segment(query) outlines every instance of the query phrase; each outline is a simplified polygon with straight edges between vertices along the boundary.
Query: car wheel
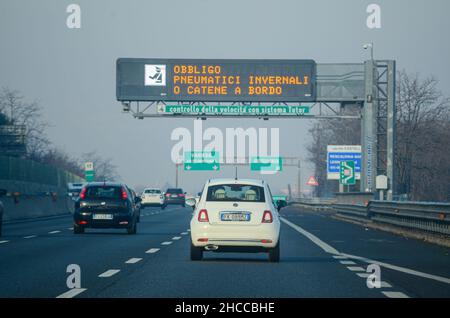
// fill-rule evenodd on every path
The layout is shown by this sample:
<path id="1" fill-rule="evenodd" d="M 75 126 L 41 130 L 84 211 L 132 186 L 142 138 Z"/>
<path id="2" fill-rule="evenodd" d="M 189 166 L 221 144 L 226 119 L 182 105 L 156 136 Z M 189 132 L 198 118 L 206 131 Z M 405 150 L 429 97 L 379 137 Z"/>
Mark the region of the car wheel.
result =
<path id="1" fill-rule="evenodd" d="M 136 234 L 137 232 L 137 222 L 134 222 L 131 226 L 127 228 L 127 233 L 131 235 L 132 234 Z"/>
<path id="2" fill-rule="evenodd" d="M 85 231 L 84 227 L 80 226 L 76 224 L 75 223 L 73 228 L 74 234 L 83 234 Z"/>
<path id="3" fill-rule="evenodd" d="M 269 250 L 269 262 L 271 262 L 278 263 L 280 259 L 280 242 L 278 241 L 277 245 L 273 248 Z"/>
<path id="4" fill-rule="evenodd" d="M 203 256 L 203 250 L 202 248 L 196 247 L 191 243 L 190 256 L 191 260 L 194 261 L 198 261 L 202 260 Z"/>
<path id="5" fill-rule="evenodd" d="M 184 204 L 182 204 L 182 207 L 185 208 L 187 206 Z"/>

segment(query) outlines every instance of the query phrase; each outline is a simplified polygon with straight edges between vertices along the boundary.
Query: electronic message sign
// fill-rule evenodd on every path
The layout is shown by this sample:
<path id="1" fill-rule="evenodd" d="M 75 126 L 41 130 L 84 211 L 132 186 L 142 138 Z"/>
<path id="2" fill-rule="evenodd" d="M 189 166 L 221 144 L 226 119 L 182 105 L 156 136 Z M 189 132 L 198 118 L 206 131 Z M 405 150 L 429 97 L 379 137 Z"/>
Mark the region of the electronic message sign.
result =
<path id="1" fill-rule="evenodd" d="M 119 58 L 116 64 L 116 96 L 118 101 L 154 101 L 229 102 L 314 102 L 316 98 L 316 63 L 312 60 L 209 60 L 187 59 L 145 59 Z"/>

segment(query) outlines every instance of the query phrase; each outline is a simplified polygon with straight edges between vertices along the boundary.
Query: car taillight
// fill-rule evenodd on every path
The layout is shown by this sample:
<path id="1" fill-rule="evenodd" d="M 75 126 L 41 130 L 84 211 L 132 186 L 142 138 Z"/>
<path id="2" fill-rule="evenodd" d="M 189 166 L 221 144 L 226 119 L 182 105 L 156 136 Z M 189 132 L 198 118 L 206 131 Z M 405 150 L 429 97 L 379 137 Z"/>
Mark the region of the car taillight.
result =
<path id="1" fill-rule="evenodd" d="M 201 222 L 209 222 L 209 219 L 207 210 L 204 209 L 200 211 L 198 215 L 198 221 Z"/>
<path id="2" fill-rule="evenodd" d="M 165 194 L 166 197 L 170 197 L 170 194 L 168 193 Z"/>
<path id="3" fill-rule="evenodd" d="M 273 221 L 273 217 L 271 211 L 267 210 L 265 210 L 262 219 L 262 223 L 272 223 Z"/>
<path id="4" fill-rule="evenodd" d="M 125 189 L 123 187 L 122 190 L 122 199 L 125 200 L 126 200 L 128 196 L 127 197 L 127 193 Z"/>
<path id="5" fill-rule="evenodd" d="M 185 194 L 178 194 L 179 197 L 185 197 Z"/>
<path id="6" fill-rule="evenodd" d="M 83 188 L 79 196 L 80 199 L 85 199 L 86 193 L 86 189 L 88 188 Z"/>

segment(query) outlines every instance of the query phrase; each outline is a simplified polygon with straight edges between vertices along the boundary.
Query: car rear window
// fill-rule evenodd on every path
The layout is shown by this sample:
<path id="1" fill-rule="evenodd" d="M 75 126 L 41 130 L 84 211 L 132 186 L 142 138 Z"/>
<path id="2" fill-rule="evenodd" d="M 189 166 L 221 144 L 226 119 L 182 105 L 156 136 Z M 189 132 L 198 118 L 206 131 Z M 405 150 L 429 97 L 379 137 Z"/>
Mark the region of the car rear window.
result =
<path id="1" fill-rule="evenodd" d="M 160 190 L 154 189 L 148 189 L 143 192 L 146 194 L 160 194 L 161 192 Z"/>
<path id="2" fill-rule="evenodd" d="M 183 193 L 182 190 L 183 189 L 177 189 L 173 188 L 175 189 L 169 189 L 168 188 L 167 193 L 179 194 Z"/>
<path id="3" fill-rule="evenodd" d="M 215 201 L 222 202 L 220 201 L 259 202 L 265 202 L 264 189 L 263 187 L 253 185 L 231 184 L 223 184 L 210 186 L 208 188 L 206 201 Z"/>
<path id="4" fill-rule="evenodd" d="M 122 194 L 122 188 L 117 186 L 92 186 L 86 188 L 85 197 L 88 198 L 92 199 L 97 198 L 105 198 L 116 199 L 121 198 Z"/>

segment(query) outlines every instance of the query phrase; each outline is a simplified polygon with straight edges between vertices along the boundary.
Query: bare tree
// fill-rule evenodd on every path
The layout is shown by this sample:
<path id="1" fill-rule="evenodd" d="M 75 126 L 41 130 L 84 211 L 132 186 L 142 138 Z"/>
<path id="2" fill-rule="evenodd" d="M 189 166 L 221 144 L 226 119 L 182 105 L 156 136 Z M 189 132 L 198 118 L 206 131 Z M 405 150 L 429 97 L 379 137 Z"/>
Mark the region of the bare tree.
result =
<path id="1" fill-rule="evenodd" d="M 24 97 L 16 90 L 12 90 L 8 88 L 3 88 L 0 93 L 0 111 L 8 120 L 11 125 L 24 125 L 26 128 L 26 134 L 27 156 L 31 159 L 37 159 L 45 153 L 48 149 L 49 141 L 45 133 L 45 131 L 48 125 L 43 118 L 42 108 L 39 103 L 35 101 L 30 103 L 24 101 Z"/>
<path id="2" fill-rule="evenodd" d="M 438 81 L 432 77 L 422 80 L 417 74 L 411 75 L 403 71 L 398 74 L 397 91 L 398 96 L 397 103 L 397 147 L 395 164 L 397 168 L 397 190 L 401 193 L 408 194 L 412 200 L 448 200 L 448 190 L 450 183 L 448 156 L 448 142 L 450 142 L 448 132 L 450 113 L 450 99 L 446 97 L 437 89 Z"/>
<path id="3" fill-rule="evenodd" d="M 85 177 L 84 176 L 83 170 L 80 164 L 78 159 L 75 159 L 71 157 L 66 153 L 60 150 L 55 148 L 51 148 L 45 154 L 44 153 L 40 159 L 41 163 L 42 162 L 61 169 L 72 173 L 81 177 Z"/>
<path id="4" fill-rule="evenodd" d="M 398 74 L 397 81 L 397 139 L 395 164 L 397 192 L 407 194 L 411 200 L 428 201 L 450 201 L 450 149 L 449 145 L 450 141 L 450 99 L 446 97 L 437 89 L 438 81 L 433 77 L 422 79 L 417 75 L 410 75 L 403 71 Z M 318 195 L 325 196 L 337 190 L 337 182 L 330 183 L 326 181 L 326 146 L 332 144 L 360 144 L 360 120 L 330 120 L 317 122 L 310 131 L 313 140 L 307 149 L 309 153 L 309 158 L 315 165 L 316 174 L 319 179 Z M 353 189 L 358 190 L 358 184 Z"/>
<path id="5" fill-rule="evenodd" d="M 82 163 L 89 162 L 93 162 L 94 166 L 95 174 L 95 181 L 117 181 L 120 177 L 117 171 L 117 167 L 113 164 L 111 158 L 104 158 L 99 155 L 96 151 L 92 151 L 82 155 Z"/>

